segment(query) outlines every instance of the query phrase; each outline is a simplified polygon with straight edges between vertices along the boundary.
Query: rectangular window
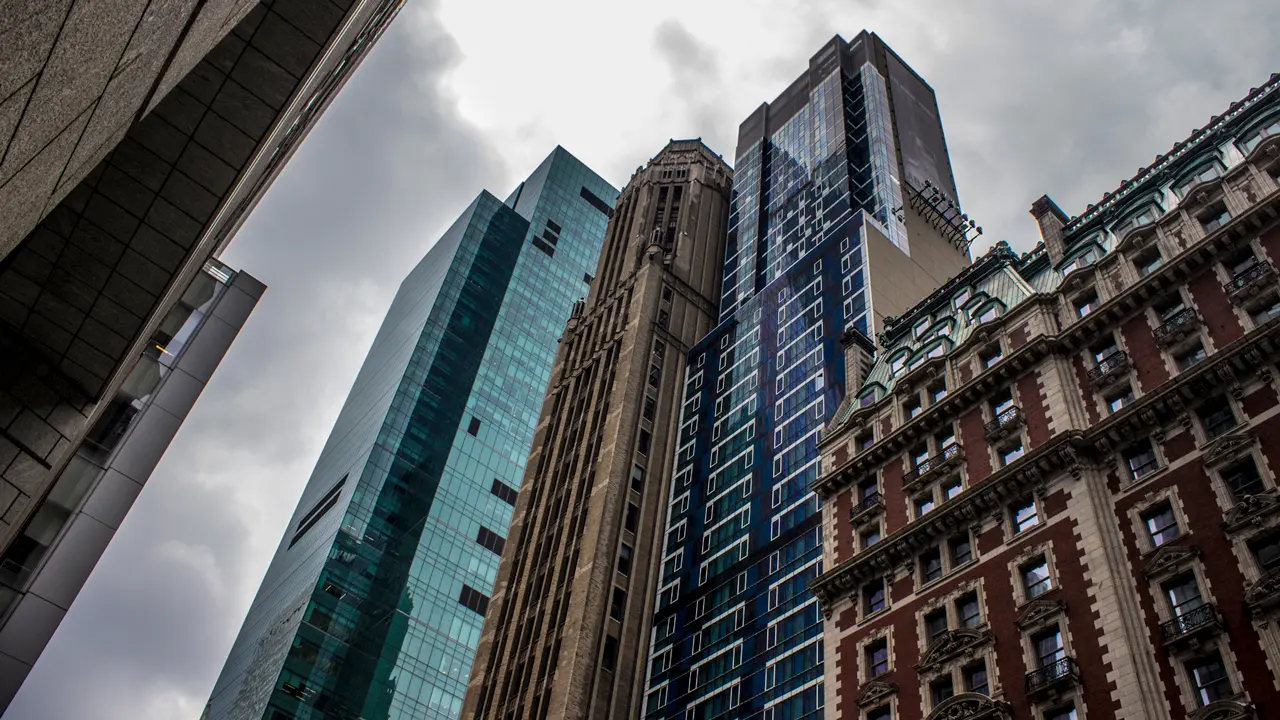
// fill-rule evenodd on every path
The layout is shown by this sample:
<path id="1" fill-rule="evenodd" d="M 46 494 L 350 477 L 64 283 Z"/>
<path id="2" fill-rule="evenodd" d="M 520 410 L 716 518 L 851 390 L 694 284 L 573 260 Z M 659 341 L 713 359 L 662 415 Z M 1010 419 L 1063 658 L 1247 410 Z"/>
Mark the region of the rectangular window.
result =
<path id="1" fill-rule="evenodd" d="M 1024 447 L 1020 438 L 1013 442 L 1005 445 L 999 451 L 999 457 L 1002 467 L 1008 465 L 1021 457 L 1024 453 Z"/>
<path id="2" fill-rule="evenodd" d="M 877 543 L 881 540 L 881 532 L 878 525 L 861 532 L 861 548 L 865 550 Z"/>
<path id="3" fill-rule="evenodd" d="M 984 369 L 991 368 L 1000 361 L 1003 357 L 1002 349 L 999 343 L 996 343 L 979 352 L 979 360 L 981 365 Z"/>
<path id="4" fill-rule="evenodd" d="M 1165 501 L 1142 514 L 1142 519 L 1149 533 L 1153 546 L 1158 547 L 1180 536 L 1180 529 L 1177 523 L 1171 504 Z"/>
<path id="5" fill-rule="evenodd" d="M 1040 521 L 1036 504 L 1033 498 L 1026 498 L 1011 505 L 1010 510 L 1013 523 L 1013 535 L 1020 534 L 1038 525 Z"/>
<path id="6" fill-rule="evenodd" d="M 1075 309 L 1079 317 L 1083 318 L 1092 312 L 1099 305 L 1099 298 L 1097 292 L 1093 290 L 1090 290 L 1076 297 L 1073 303 Z"/>
<path id="7" fill-rule="evenodd" d="M 657 364 L 653 364 L 650 369 L 648 380 L 649 385 L 656 388 L 659 387 L 661 375 L 661 369 Z M 701 376 L 698 376 L 700 381 Z"/>
<path id="8" fill-rule="evenodd" d="M 1193 346 L 1177 355 L 1174 359 L 1179 371 L 1185 372 L 1206 359 L 1207 355 L 1202 343 L 1197 341 Z"/>
<path id="9" fill-rule="evenodd" d="M 865 650 L 867 673 L 868 680 L 889 672 L 889 655 L 886 639 L 880 639 L 869 644 Z"/>
<path id="10" fill-rule="evenodd" d="M 1255 327 L 1263 325 L 1280 316 L 1280 295 L 1272 294 L 1267 296 L 1256 304 L 1251 305 L 1249 312 Z"/>
<path id="11" fill-rule="evenodd" d="M 1142 440 L 1127 450 L 1124 454 L 1125 461 L 1132 477 L 1135 481 L 1159 469 L 1160 465 L 1153 446 L 1149 440 Z"/>
<path id="12" fill-rule="evenodd" d="M 620 548 L 617 566 L 617 571 L 624 576 L 629 576 L 632 561 L 633 549 L 630 545 L 623 543 Z"/>
<path id="13" fill-rule="evenodd" d="M 1021 567 L 1022 581 L 1026 596 L 1026 600 L 1031 600 L 1049 591 L 1052 587 L 1052 581 L 1046 560 L 1043 555 Z"/>
<path id="14" fill-rule="evenodd" d="M 1073 703 L 1068 705 L 1052 709 L 1046 713 L 1045 720 L 1078 720 L 1078 715 Z"/>
<path id="15" fill-rule="evenodd" d="M 627 508 L 625 518 L 625 528 L 627 532 L 635 533 L 637 529 L 638 525 L 639 507 L 634 503 L 629 502 Z"/>
<path id="16" fill-rule="evenodd" d="M 892 720 L 891 710 L 888 706 L 877 708 L 868 712 L 867 716 L 867 720 Z M 767 717 L 766 720 L 770 720 Z"/>
<path id="17" fill-rule="evenodd" d="M 990 403 L 993 419 L 997 418 L 1005 411 L 1011 409 L 1014 405 L 1014 399 L 1010 388 L 1006 388 L 998 392 L 991 398 Z"/>
<path id="18" fill-rule="evenodd" d="M 1207 655 L 1187 662 L 1186 667 L 1192 682 L 1198 702 L 1202 707 L 1217 701 L 1230 698 L 1234 693 L 1219 652 L 1215 651 Z"/>
<path id="19" fill-rule="evenodd" d="M 1110 413 L 1114 414 L 1135 401 L 1134 393 L 1129 385 L 1126 384 L 1105 395 L 1105 400 Z"/>
<path id="20" fill-rule="evenodd" d="M 1222 476 L 1234 500 L 1239 503 L 1247 496 L 1257 495 L 1266 489 L 1252 455 L 1248 456 L 1226 467 L 1222 472 Z"/>
<path id="21" fill-rule="evenodd" d="M 289 544 L 290 549 L 292 547 L 336 505 L 341 495 L 341 491 L 349 475 L 345 473 L 337 483 L 324 494 L 300 520 Z"/>
<path id="22" fill-rule="evenodd" d="M 1197 216 L 1197 218 L 1204 228 L 1206 234 L 1212 233 L 1227 223 L 1232 218 L 1224 203 L 1220 201 L 1212 205 L 1206 210 Z"/>
<path id="23" fill-rule="evenodd" d="M 886 605 L 885 586 L 883 579 L 878 579 L 865 584 L 862 589 L 864 609 L 864 613 L 869 615 L 885 609 Z"/>
<path id="24" fill-rule="evenodd" d="M 970 538 L 967 534 L 952 538 L 949 542 L 949 546 L 952 568 L 957 568 L 968 563 L 973 560 L 972 551 L 972 546 Z"/>
<path id="25" fill-rule="evenodd" d="M 638 449 L 639 454 L 647 456 L 649 454 L 651 443 L 651 435 L 649 431 L 642 428 L 639 433 L 637 450 Z"/>
<path id="26" fill-rule="evenodd" d="M 1249 546 L 1262 573 L 1268 573 L 1280 569 L 1280 533 L 1271 533 L 1273 534 L 1251 541 Z"/>
<path id="27" fill-rule="evenodd" d="M 631 489 L 637 492 L 641 492 L 644 484 L 645 470 L 643 467 L 634 463 L 631 476 Z"/>
<path id="28" fill-rule="evenodd" d="M 954 695 L 954 689 L 952 677 L 948 674 L 941 677 L 933 681 L 930 685 L 930 692 L 933 706 L 935 707 Z"/>
<path id="29" fill-rule="evenodd" d="M 467 432 L 473 436 L 477 436 L 481 426 L 481 421 L 473 415 L 470 420 Z"/>
<path id="30" fill-rule="evenodd" d="M 921 403 L 919 397 L 913 397 L 906 402 L 903 407 L 904 411 L 904 417 L 909 420 L 919 415 L 922 410 Z"/>
<path id="31" fill-rule="evenodd" d="M 962 482 L 959 478 L 955 478 L 948 481 L 942 487 L 943 501 L 950 500 L 960 494 L 963 488 Z"/>
<path id="32" fill-rule="evenodd" d="M 501 556 L 506 540 L 486 527 L 481 526 L 478 531 L 476 542 L 485 548 L 497 555 Z"/>
<path id="33" fill-rule="evenodd" d="M 648 421 L 653 421 L 656 413 L 656 400 L 650 396 L 645 396 L 643 406 L 642 417 Z"/>
<path id="34" fill-rule="evenodd" d="M 959 598 L 956 602 L 956 607 L 960 625 L 966 628 L 975 628 L 982 624 L 981 610 L 976 593 L 969 593 Z"/>
<path id="35" fill-rule="evenodd" d="M 1174 617 L 1180 617 L 1203 606 L 1204 602 L 1197 582 L 1193 574 L 1187 573 L 1165 583 L 1162 587 L 1169 602 Z"/>
<path id="36" fill-rule="evenodd" d="M 1153 246 L 1137 255 L 1134 259 L 1135 267 L 1138 273 L 1139 277 L 1146 277 L 1159 268 L 1163 263 L 1163 259 L 1158 248 Z"/>
<path id="37" fill-rule="evenodd" d="M 985 661 L 979 659 L 978 661 L 966 666 L 962 670 L 964 680 L 965 688 L 967 692 L 985 695 L 990 695 L 989 683 Z"/>
<path id="38" fill-rule="evenodd" d="M 483 616 L 487 612 L 487 608 L 489 603 L 489 597 L 465 584 L 463 584 L 458 602 L 465 607 Z"/>
<path id="39" fill-rule="evenodd" d="M 942 577 L 943 572 L 942 559 L 940 550 L 936 547 L 922 553 L 919 559 L 921 583 L 929 583 Z"/>
<path id="40" fill-rule="evenodd" d="M 618 642 L 616 638 L 610 635 L 607 635 L 604 643 L 602 663 L 604 669 L 611 672 L 615 671 L 618 646 Z"/>
<path id="41" fill-rule="evenodd" d="M 931 405 L 935 405 L 942 401 L 947 396 L 948 392 L 945 383 L 939 383 L 929 387 L 927 391 Z"/>
<path id="42" fill-rule="evenodd" d="M 916 518 L 922 517 L 933 510 L 935 506 L 935 501 L 931 491 L 930 493 L 916 497 L 915 504 Z"/>
<path id="43" fill-rule="evenodd" d="M 1048 667 L 1053 665 L 1065 657 L 1060 630 L 1055 626 L 1032 637 L 1032 642 L 1036 659 L 1036 666 L 1040 668 Z"/>
<path id="44" fill-rule="evenodd" d="M 491 489 L 491 493 L 507 504 L 514 506 L 517 498 L 517 490 L 507 485 L 495 477 Z"/>
<path id="45" fill-rule="evenodd" d="M 625 609 L 627 592 L 624 588 L 614 587 L 612 597 L 610 611 L 610 617 L 620 622 L 622 621 Z"/>
<path id="46" fill-rule="evenodd" d="M 874 442 L 874 434 L 871 432 L 865 432 L 857 437 L 855 441 L 858 450 L 861 451 L 869 449 Z"/>
<path id="47" fill-rule="evenodd" d="M 931 612 L 924 617 L 925 637 L 927 643 L 931 643 L 949 630 L 947 616 L 945 608 L 940 608 Z"/>

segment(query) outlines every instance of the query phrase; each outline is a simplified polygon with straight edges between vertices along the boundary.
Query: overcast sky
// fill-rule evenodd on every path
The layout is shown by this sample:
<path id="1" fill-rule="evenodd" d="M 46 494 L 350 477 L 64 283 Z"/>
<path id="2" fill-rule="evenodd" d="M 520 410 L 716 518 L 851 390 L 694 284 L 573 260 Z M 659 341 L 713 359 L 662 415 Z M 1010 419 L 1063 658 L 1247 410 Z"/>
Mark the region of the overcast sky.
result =
<path id="1" fill-rule="evenodd" d="M 1280 5 L 1272 0 L 1206 3 L 1193 0 L 1032 2 L 695 0 L 630 2 L 478 2 L 474 0 L 412 0 L 310 135 L 222 258 L 263 280 L 270 287 L 15 701 L 5 720 L 196 720 L 339 409 L 400 280 L 481 188 L 503 197 L 559 143 L 618 187 L 670 138 L 698 136 L 731 160 L 739 122 L 807 68 L 808 58 L 833 35 L 876 30 L 937 92 L 962 205 L 987 231 L 975 252 L 1002 238 L 1022 252 L 1039 240 L 1027 208 L 1046 192 L 1073 216 L 1280 69 Z"/>

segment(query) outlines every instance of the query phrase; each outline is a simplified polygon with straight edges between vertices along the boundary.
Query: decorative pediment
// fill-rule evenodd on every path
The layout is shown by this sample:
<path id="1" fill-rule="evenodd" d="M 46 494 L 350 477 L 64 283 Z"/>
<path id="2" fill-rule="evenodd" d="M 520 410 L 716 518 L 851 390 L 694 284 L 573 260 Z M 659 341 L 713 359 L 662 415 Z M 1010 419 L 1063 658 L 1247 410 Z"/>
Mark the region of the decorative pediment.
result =
<path id="1" fill-rule="evenodd" d="M 1189 715 L 1189 720 L 1256 720 L 1257 716 L 1253 705 L 1233 700 L 1222 700 L 1210 704 L 1197 710 Z"/>
<path id="2" fill-rule="evenodd" d="M 1239 457 L 1249 451 L 1253 446 L 1257 438 L 1250 430 L 1243 430 L 1239 432 L 1230 433 L 1216 439 L 1206 447 L 1203 457 L 1203 461 L 1206 467 L 1213 467 L 1223 464 Z"/>
<path id="3" fill-rule="evenodd" d="M 1245 604 L 1254 612 L 1255 616 L 1259 616 L 1266 611 L 1280 605 L 1280 571 L 1273 571 L 1263 576 L 1257 581 L 1247 584 L 1245 590 Z"/>
<path id="4" fill-rule="evenodd" d="M 1037 599 L 1025 604 L 1021 609 L 1017 618 L 1018 627 L 1023 630 L 1027 630 L 1038 627 L 1047 620 L 1066 612 L 1066 602 L 1056 599 Z"/>
<path id="5" fill-rule="evenodd" d="M 1280 510 L 1280 492 L 1273 488 L 1254 495 L 1247 495 L 1226 513 L 1222 522 L 1223 528 L 1229 532 L 1234 532 L 1246 527 L 1260 525 L 1266 517 Z"/>
<path id="6" fill-rule="evenodd" d="M 1147 577 L 1154 578 L 1173 573 L 1183 568 L 1192 560 L 1200 554 L 1199 548 L 1193 545 L 1179 545 L 1177 546 L 1164 546 L 1151 553 L 1144 566 L 1143 571 Z"/>
<path id="7" fill-rule="evenodd" d="M 1011 717 L 1011 707 L 1008 703 L 975 693 L 963 693 L 952 697 L 936 706 L 934 710 L 927 716 L 927 720 L 1003 720 Z"/>
<path id="8" fill-rule="evenodd" d="M 896 683 L 874 680 L 863 684 L 861 689 L 855 701 L 858 706 L 864 708 L 878 704 L 888 697 L 897 693 L 897 687 Z"/>
<path id="9" fill-rule="evenodd" d="M 927 648 L 919 664 L 915 666 L 916 671 L 922 674 L 927 673 L 939 667 L 946 662 L 992 642 L 994 635 L 989 631 L 964 628 L 950 631 L 944 633 Z"/>

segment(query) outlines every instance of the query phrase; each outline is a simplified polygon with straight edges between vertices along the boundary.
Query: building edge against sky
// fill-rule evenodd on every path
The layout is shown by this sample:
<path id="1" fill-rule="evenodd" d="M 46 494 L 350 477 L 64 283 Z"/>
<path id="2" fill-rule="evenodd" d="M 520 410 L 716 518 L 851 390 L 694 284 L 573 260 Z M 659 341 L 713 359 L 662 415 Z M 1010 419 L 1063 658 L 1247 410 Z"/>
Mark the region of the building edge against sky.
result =
<path id="1" fill-rule="evenodd" d="M 933 90 L 875 35 L 863 32 L 847 43 L 837 36 L 811 58 L 809 69 L 775 100 L 753 113 L 740 127 L 719 326 L 690 350 L 653 618 L 643 714 L 647 718 L 712 718 L 728 712 L 765 718 L 820 717 L 823 704 L 822 625 L 809 585 L 821 566 L 821 530 L 817 499 L 809 487 L 817 479 L 819 433 L 844 396 L 846 382 L 857 387 L 870 364 L 869 340 L 889 316 L 898 315 L 969 264 L 968 246 L 978 230 L 960 213 Z M 841 346 L 848 331 L 864 339 Z"/>
<path id="2" fill-rule="evenodd" d="M 574 303 L 587 292 L 617 191 L 566 151 L 558 147 L 504 202 L 483 191 L 403 282 L 337 420 L 211 696 L 206 716 L 215 719 L 381 717 L 395 711 L 419 717 L 453 717 L 458 713 L 557 345 Z"/>
<path id="3" fill-rule="evenodd" d="M 47 644 L 216 369 L 266 289 L 248 273 L 234 271 L 211 259 L 172 309 L 108 407 L 52 486 L 50 493 L 34 508 L 31 521 L 0 557 L 0 713 L 8 705 Z M 6 361 L 14 358 L 0 358 L 0 373 Z"/>

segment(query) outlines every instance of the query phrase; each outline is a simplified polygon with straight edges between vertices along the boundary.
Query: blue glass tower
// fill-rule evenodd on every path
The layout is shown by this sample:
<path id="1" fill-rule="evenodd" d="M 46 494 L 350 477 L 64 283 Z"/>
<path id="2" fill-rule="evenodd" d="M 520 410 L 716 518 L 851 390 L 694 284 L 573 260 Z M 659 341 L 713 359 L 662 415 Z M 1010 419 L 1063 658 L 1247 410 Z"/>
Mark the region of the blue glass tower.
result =
<path id="1" fill-rule="evenodd" d="M 402 283 L 332 431 L 213 692 L 205 717 L 219 719 L 457 718 L 560 335 L 575 301 L 586 294 L 618 191 L 560 147 L 504 202 L 483 191 Z"/>
<path id="2" fill-rule="evenodd" d="M 817 479 L 819 433 L 841 402 L 846 384 L 857 387 L 865 363 L 846 363 L 846 355 L 863 360 L 884 317 L 902 312 L 969 263 L 968 244 L 976 229 L 960 212 L 933 91 L 875 35 L 863 32 L 849 44 L 837 36 L 810 60 L 810 68 L 772 103 L 763 105 L 740 126 L 719 326 L 690 350 L 654 615 L 645 704 L 645 718 L 762 718 L 773 720 L 820 717 L 826 698 L 822 682 L 822 614 L 808 585 L 822 570 L 819 502 L 809 486 Z"/>

